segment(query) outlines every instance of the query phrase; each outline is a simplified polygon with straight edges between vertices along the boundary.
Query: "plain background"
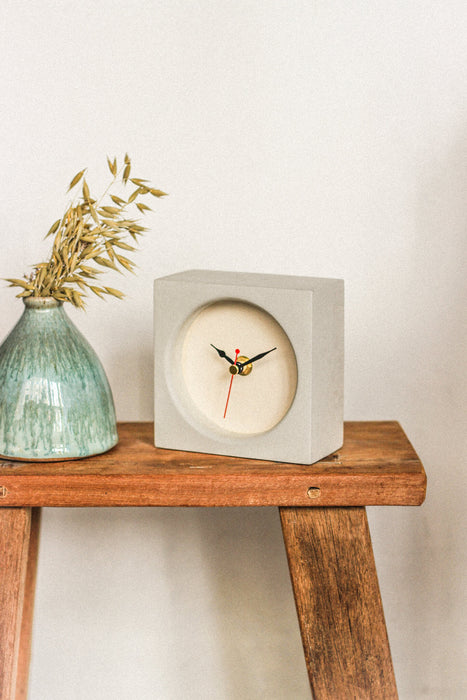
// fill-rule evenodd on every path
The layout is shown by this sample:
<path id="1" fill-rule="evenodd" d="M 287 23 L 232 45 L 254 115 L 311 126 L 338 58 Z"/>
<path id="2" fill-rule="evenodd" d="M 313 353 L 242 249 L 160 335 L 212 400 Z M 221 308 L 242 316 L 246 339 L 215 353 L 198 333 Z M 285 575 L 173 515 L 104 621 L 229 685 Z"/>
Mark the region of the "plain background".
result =
<path id="1" fill-rule="evenodd" d="M 142 241 L 137 277 L 107 277 L 107 283 L 126 291 L 126 301 L 91 299 L 85 314 L 71 310 L 69 314 L 98 352 L 107 371 L 120 420 L 152 420 L 152 284 L 154 277 L 193 267 L 338 277 L 346 282 L 346 419 L 399 419 L 423 462 L 429 477 L 428 498 L 423 507 L 368 509 L 398 685 L 402 700 L 466 698 L 466 423 L 467 43 L 467 4 L 462 0 L 245 0 L 5 1 L 0 14 L 1 56 L 1 161 L 2 183 L 0 276 L 19 276 L 50 252 L 43 236 L 65 207 L 67 183 L 80 168 L 89 167 L 89 183 L 98 192 L 107 184 L 106 155 L 132 155 L 135 172 L 171 194 L 145 219 L 151 230 Z M 274 509 L 48 510 L 44 512 L 30 694 L 31 700 L 178 700 L 182 698 L 228 700 L 304 700 L 310 698 L 277 513 Z M 0 289 L 0 335 L 5 336 L 21 313 L 21 304 L 6 287 Z"/>

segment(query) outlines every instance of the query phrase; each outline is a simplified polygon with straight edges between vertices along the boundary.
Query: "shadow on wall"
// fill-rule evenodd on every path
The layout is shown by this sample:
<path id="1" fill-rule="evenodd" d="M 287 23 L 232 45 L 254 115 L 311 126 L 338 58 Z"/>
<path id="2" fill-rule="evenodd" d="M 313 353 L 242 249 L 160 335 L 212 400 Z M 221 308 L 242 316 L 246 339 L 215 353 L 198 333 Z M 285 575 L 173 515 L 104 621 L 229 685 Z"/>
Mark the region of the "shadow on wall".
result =
<path id="1" fill-rule="evenodd" d="M 124 353 L 120 352 L 114 353 L 111 359 L 107 362 L 106 369 L 111 386 L 117 413 L 117 420 L 125 422 L 133 420 L 152 421 L 154 415 L 153 382 L 154 373 L 153 368 L 154 361 L 151 347 L 147 344 L 132 346 L 130 350 Z M 121 378 L 125 377 L 124 383 Z"/>

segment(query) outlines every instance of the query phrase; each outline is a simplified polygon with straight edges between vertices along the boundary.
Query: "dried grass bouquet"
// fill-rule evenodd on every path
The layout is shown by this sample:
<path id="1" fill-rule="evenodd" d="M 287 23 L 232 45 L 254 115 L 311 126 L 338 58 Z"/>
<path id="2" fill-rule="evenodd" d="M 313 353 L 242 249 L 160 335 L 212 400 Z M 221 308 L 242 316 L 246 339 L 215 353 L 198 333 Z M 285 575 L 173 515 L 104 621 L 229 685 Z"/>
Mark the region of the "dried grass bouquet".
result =
<path id="1" fill-rule="evenodd" d="M 153 188 L 147 180 L 131 176 L 131 162 L 129 156 L 125 155 L 123 163 L 119 168 L 116 158 L 107 160 L 112 179 L 106 190 L 98 200 L 92 197 L 85 177 L 86 169 L 82 170 L 74 176 L 68 188 L 68 193 L 81 183 L 81 195 L 69 205 L 62 217 L 53 223 L 46 237 L 55 236 L 50 260 L 34 265 L 31 274 L 21 279 L 7 279 L 11 287 L 22 288 L 17 297 L 52 297 L 63 302 L 67 301 L 79 308 L 85 308 L 84 299 L 90 290 L 99 297 L 110 295 L 120 298 L 124 296 L 121 291 L 99 284 L 99 276 L 106 267 L 120 272 L 124 270 L 134 272 L 135 263 L 126 256 L 137 249 L 127 241 L 134 241 L 148 229 L 130 214 L 135 208 L 140 216 L 151 208 L 139 200 L 149 195 L 158 198 L 166 194 L 160 190 Z M 127 198 L 113 193 L 118 186 L 121 195 L 130 182 L 134 188 Z"/>

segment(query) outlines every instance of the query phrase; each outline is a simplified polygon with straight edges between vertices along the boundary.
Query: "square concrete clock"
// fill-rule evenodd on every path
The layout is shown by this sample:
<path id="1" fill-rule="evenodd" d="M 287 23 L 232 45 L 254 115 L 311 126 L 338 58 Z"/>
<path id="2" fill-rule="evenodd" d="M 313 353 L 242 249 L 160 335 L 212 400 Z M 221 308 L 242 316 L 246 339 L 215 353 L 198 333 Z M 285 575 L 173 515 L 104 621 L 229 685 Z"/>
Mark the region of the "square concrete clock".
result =
<path id="1" fill-rule="evenodd" d="M 295 463 L 310 464 L 341 448 L 343 440 L 344 285 L 342 280 L 260 274 L 192 270 L 157 279 L 154 286 L 155 384 L 155 445 L 164 448 Z"/>

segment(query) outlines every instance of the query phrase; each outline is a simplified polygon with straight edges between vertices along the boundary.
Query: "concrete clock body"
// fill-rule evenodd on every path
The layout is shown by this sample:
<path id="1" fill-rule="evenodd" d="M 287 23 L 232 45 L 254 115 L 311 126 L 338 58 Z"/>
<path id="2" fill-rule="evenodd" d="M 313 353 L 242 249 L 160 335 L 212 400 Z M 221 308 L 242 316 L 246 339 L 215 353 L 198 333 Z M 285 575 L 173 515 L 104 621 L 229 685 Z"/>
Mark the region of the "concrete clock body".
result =
<path id="1" fill-rule="evenodd" d="M 342 280 L 274 275 L 192 270 L 157 279 L 154 286 L 155 426 L 155 443 L 157 447 L 277 461 L 310 464 L 340 448 L 343 440 L 344 287 Z"/>

